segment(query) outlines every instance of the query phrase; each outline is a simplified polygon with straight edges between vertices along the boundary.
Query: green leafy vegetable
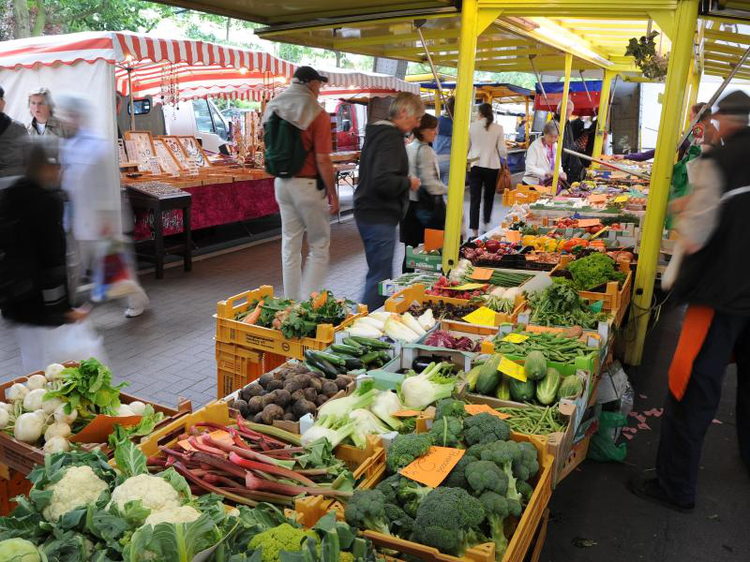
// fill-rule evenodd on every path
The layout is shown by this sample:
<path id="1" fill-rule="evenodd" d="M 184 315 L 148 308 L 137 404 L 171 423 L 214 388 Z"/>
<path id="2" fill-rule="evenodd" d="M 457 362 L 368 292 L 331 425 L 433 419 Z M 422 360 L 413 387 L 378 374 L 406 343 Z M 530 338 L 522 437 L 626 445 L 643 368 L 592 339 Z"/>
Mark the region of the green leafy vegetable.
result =
<path id="1" fill-rule="evenodd" d="M 592 329 L 596 328 L 598 321 L 606 319 L 606 314 L 593 313 L 572 287 L 560 284 L 553 284 L 541 292 L 528 295 L 528 302 L 531 312 L 530 319 L 531 323 L 546 326 L 579 326 Z"/>
<path id="2" fill-rule="evenodd" d="M 116 386 L 112 386 L 112 375 L 108 368 L 94 358 L 82 361 L 78 367 L 71 367 L 64 369 L 61 376 L 63 382 L 59 389 L 48 392 L 44 397 L 45 401 L 55 398 L 59 398 L 66 402 L 64 411 L 68 414 L 72 413 L 73 409 L 77 409 L 80 416 L 84 418 L 93 418 L 98 414 L 115 415 L 120 403 L 119 397 L 120 391 L 127 383 L 122 383 Z"/>
<path id="3" fill-rule="evenodd" d="M 617 281 L 621 284 L 626 280 L 626 274 L 616 269 L 616 264 L 614 260 L 605 254 L 596 252 L 588 256 L 581 258 L 570 263 L 566 269 L 571 273 L 573 280 L 573 287 L 578 290 L 587 291 L 598 287 L 612 281 Z"/>

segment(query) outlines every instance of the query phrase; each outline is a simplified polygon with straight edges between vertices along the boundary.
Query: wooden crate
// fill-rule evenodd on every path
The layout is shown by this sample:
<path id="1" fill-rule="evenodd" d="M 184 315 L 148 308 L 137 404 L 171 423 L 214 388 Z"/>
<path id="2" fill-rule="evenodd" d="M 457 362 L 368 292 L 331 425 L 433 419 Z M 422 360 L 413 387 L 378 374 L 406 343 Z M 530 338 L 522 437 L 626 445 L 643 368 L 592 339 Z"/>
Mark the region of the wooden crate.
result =
<path id="1" fill-rule="evenodd" d="M 5 432 L 0 432 L 0 463 L 25 475 L 29 474 L 35 465 L 44 463 L 44 453 L 41 449 L 17 440 Z M 144 400 L 121 392 L 120 399 L 124 405 L 137 400 L 153 406 L 154 410 L 165 414 L 165 419 L 156 428 L 163 427 L 178 418 L 191 412 L 192 408 L 191 402 L 186 400 L 180 400 L 177 408 L 173 409 L 162 405 Z M 0 401 L 5 401 L 5 391 L 14 384 L 27 381 L 29 377 L 35 374 L 45 374 L 42 370 L 27 376 L 18 378 L 7 382 L 0 385 Z M 95 444 L 82 444 L 84 448 L 88 447 L 93 448 Z M 72 366 L 76 363 L 66 363 L 65 366 Z M 108 454 L 112 451 L 105 450 Z"/>
<path id="2" fill-rule="evenodd" d="M 15 497 L 28 494 L 32 487 L 31 483 L 26 477 L 26 475 L 5 465 L 0 465 L 0 516 L 4 517 L 10 514 L 16 506 L 16 503 L 12 501 Z"/>
<path id="3" fill-rule="evenodd" d="M 518 562 L 523 560 L 531 545 L 551 497 L 552 489 L 552 466 L 555 459 L 547 452 L 546 444 L 536 438 L 513 434 L 512 439 L 516 441 L 529 441 L 536 447 L 539 455 L 540 469 L 530 502 L 524 511 L 512 536 L 502 562 Z M 495 562 L 495 547 L 493 542 L 476 546 L 467 550 L 464 556 L 460 558 L 440 553 L 437 549 L 395 537 L 367 530 L 361 533 L 380 548 L 414 556 L 428 562 Z M 313 526 L 327 511 L 322 510 L 322 505 L 308 502 L 294 506 L 300 515 L 299 519 L 306 526 Z"/>
<path id="4" fill-rule="evenodd" d="M 309 349 L 321 351 L 328 347 L 334 340 L 334 333 L 343 329 L 350 325 L 358 318 L 367 315 L 367 306 L 359 304 L 356 313 L 352 314 L 336 327 L 326 323 L 318 325 L 315 337 L 309 337 L 294 339 L 286 339 L 279 330 L 246 324 L 235 320 L 237 314 L 248 310 L 252 302 L 267 297 L 273 297 L 273 287 L 265 285 L 257 289 L 243 292 L 218 303 L 216 318 L 217 325 L 216 340 L 223 343 L 237 344 L 243 347 L 259 351 L 270 352 L 287 357 L 303 360 L 305 350 Z"/>

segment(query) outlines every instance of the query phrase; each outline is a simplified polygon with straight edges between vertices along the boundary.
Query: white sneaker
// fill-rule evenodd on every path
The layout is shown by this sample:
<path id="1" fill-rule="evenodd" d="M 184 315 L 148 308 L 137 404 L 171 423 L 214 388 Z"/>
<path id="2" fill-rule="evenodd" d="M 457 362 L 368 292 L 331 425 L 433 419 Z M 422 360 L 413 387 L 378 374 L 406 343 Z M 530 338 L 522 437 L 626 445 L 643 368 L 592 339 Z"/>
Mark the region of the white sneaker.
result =
<path id="1" fill-rule="evenodd" d="M 125 316 L 128 318 L 134 318 L 139 316 L 143 314 L 145 310 L 144 308 L 127 308 L 125 312 Z"/>

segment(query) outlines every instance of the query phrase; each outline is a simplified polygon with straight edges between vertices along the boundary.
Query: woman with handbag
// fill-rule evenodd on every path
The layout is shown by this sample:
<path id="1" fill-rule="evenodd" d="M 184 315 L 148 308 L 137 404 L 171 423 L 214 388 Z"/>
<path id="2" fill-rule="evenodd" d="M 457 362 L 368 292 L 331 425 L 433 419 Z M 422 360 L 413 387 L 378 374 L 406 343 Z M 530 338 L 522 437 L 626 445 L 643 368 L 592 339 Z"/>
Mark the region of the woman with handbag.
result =
<path id="1" fill-rule="evenodd" d="M 498 124 L 494 123 L 494 115 L 491 104 L 485 102 L 479 106 L 480 118 L 469 127 L 469 154 L 468 159 L 471 165 L 469 174 L 470 194 L 470 227 L 474 237 L 479 236 L 479 217 L 482 200 L 484 201 L 483 216 L 484 231 L 488 231 L 492 212 L 498 177 L 502 165 L 507 159 L 507 149 L 503 127 Z"/>
<path id="2" fill-rule="evenodd" d="M 432 115 L 424 113 L 418 126 L 413 131 L 415 138 L 407 147 L 407 152 L 409 163 L 409 174 L 419 179 L 421 183 L 419 190 L 410 192 L 410 199 L 409 208 L 406 216 L 401 223 L 401 240 L 405 245 L 416 246 L 424 242 L 424 228 L 443 230 L 445 221 L 445 204 L 444 197 L 447 193 L 447 187 L 440 179 L 439 165 L 437 156 L 432 146 L 438 131 L 438 120 Z"/>

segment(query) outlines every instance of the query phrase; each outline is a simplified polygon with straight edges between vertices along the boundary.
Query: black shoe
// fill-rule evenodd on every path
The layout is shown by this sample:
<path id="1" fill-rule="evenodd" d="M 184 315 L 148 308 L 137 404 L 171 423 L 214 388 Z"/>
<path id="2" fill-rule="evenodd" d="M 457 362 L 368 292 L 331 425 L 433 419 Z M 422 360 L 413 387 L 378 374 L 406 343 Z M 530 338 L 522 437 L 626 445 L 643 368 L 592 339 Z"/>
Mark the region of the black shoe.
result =
<path id="1" fill-rule="evenodd" d="M 627 485 L 631 493 L 640 498 L 682 513 L 691 513 L 694 509 L 695 503 L 679 503 L 672 500 L 660 485 L 657 478 L 650 479 L 646 480 L 638 478 L 632 478 Z"/>

